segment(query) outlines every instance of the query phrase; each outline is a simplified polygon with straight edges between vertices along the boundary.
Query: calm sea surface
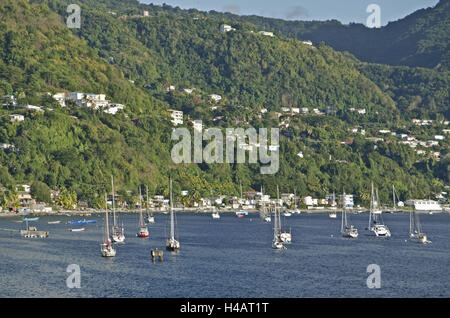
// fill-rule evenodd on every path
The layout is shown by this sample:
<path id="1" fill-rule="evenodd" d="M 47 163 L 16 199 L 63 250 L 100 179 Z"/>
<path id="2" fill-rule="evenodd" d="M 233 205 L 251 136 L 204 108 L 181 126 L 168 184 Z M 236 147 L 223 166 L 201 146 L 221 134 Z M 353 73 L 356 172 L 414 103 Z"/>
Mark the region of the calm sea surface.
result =
<path id="1" fill-rule="evenodd" d="M 450 297 L 450 218 L 448 214 L 421 215 L 421 223 L 432 244 L 422 245 L 407 241 L 409 228 L 409 215 L 405 213 L 384 215 L 384 221 L 391 229 L 392 237 L 388 239 L 367 236 L 368 214 L 349 214 L 350 222 L 359 228 L 360 235 L 355 241 L 340 237 L 340 213 L 337 219 L 330 219 L 327 214 L 304 214 L 281 218 L 285 226 L 292 229 L 293 241 L 284 252 L 271 249 L 272 224 L 266 223 L 255 213 L 240 219 L 233 214 L 221 214 L 221 219 L 213 220 L 209 214 L 177 214 L 181 252 L 175 255 L 164 250 L 164 262 L 152 263 L 150 250 L 154 248 L 164 249 L 165 236 L 168 231 L 168 215 L 156 214 L 156 224 L 150 225 L 150 239 L 136 238 L 138 219 L 136 214 L 120 214 L 120 223 L 124 222 L 126 242 L 117 246 L 116 258 L 102 258 L 100 252 L 104 219 L 102 214 L 85 218 L 98 223 L 85 225 L 86 231 L 77 233 L 67 231 L 80 226 L 65 224 L 69 221 L 77 221 L 84 217 L 53 216 L 43 217 L 33 224 L 40 230 L 51 231 L 48 239 L 26 239 L 6 231 L 0 231 L 0 297 L 190 297 L 296 298 L 301 297 Z M 369 289 L 366 284 L 369 264 L 378 264 L 381 269 L 381 289 Z M 68 289 L 66 281 L 70 274 L 65 271 L 70 264 L 78 264 L 81 270 L 81 288 Z M 0 228 L 19 229 L 26 227 L 24 223 L 14 223 L 21 218 L 0 218 Z M 46 222 L 60 220 L 61 224 L 51 225 Z"/>

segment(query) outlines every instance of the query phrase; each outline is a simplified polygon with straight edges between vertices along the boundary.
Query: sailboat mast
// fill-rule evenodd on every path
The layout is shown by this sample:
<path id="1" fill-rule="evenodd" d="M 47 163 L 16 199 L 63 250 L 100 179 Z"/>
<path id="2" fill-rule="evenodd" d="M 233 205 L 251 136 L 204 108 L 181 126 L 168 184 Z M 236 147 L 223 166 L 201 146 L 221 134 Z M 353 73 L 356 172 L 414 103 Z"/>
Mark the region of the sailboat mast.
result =
<path id="1" fill-rule="evenodd" d="M 345 201 L 345 197 L 346 195 L 344 190 L 342 200 L 343 207 L 342 218 L 341 232 L 342 230 L 342 233 L 347 226 L 347 219 L 346 210 Z"/>
<path id="2" fill-rule="evenodd" d="M 173 202 L 172 185 L 172 179 L 170 179 L 170 203 L 171 207 L 170 218 L 170 236 L 173 240 L 175 238 L 174 219 Z"/>
<path id="3" fill-rule="evenodd" d="M 142 205 L 142 201 L 141 186 L 139 186 L 139 206 L 140 204 L 139 211 L 139 226 L 141 227 L 145 226 L 143 224 Z"/>
<path id="4" fill-rule="evenodd" d="M 393 184 L 392 188 L 393 190 L 393 204 L 394 210 L 396 208 L 396 204 L 395 193 L 395 188 Z"/>
<path id="5" fill-rule="evenodd" d="M 106 240 L 109 240 L 110 235 L 109 230 L 109 223 L 108 216 L 107 199 L 107 195 L 105 192 L 105 200 L 106 206 L 105 215 L 105 219 L 106 235 Z"/>
<path id="6" fill-rule="evenodd" d="M 410 237 L 413 233 L 413 215 L 414 211 L 411 211 L 410 214 L 410 229 L 409 233 L 410 231 Z"/>
<path id="7" fill-rule="evenodd" d="M 116 227 L 117 225 L 116 221 L 115 206 L 115 199 L 114 182 L 113 175 L 111 175 L 112 192 L 112 201 L 113 217 L 113 226 Z"/>
<path id="8" fill-rule="evenodd" d="M 371 188 L 371 197 L 370 204 L 369 221 L 369 230 L 371 226 L 371 220 L 374 207 L 374 190 L 373 183 L 372 181 Z"/>
<path id="9" fill-rule="evenodd" d="M 280 210 L 277 209 L 278 225 L 278 230 L 281 234 L 281 215 Z M 279 194 L 279 187 L 277 184 L 277 208 L 279 204 L 280 203 Z"/>
<path id="10" fill-rule="evenodd" d="M 149 215 L 148 211 L 149 203 L 148 189 L 148 185 L 146 185 L 146 213 L 148 217 Z"/>

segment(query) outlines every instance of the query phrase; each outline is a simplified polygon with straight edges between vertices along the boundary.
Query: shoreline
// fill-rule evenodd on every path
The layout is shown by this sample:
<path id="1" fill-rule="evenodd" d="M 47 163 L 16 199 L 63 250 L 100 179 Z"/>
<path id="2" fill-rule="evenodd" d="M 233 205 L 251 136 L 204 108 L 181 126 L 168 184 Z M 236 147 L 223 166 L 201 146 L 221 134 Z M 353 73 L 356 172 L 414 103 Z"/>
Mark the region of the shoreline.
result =
<path id="1" fill-rule="evenodd" d="M 105 210 L 101 209 L 97 210 L 91 209 L 93 210 L 62 210 L 51 212 L 33 212 L 29 213 L 21 212 L 18 213 L 14 212 L 0 212 L 0 217 L 22 217 L 31 216 L 35 217 L 40 216 L 69 216 L 88 217 L 94 214 L 104 214 Z M 260 210 L 250 209 L 214 209 L 216 210 L 197 208 L 178 208 L 173 210 L 176 213 L 211 214 L 215 212 L 225 214 L 234 214 L 238 211 L 244 211 L 250 214 L 259 214 Z M 300 214 L 319 214 L 335 212 L 339 213 L 343 211 L 339 209 L 334 210 L 330 209 L 302 209 Z M 450 211 L 444 209 L 441 211 L 416 211 L 416 213 L 423 214 L 431 214 L 450 213 Z M 359 208 L 361 209 L 347 210 L 347 212 L 354 214 L 369 213 L 368 209 Z M 153 214 L 168 214 L 171 210 L 149 209 L 149 212 Z M 118 209 L 115 213 L 139 213 L 139 210 L 130 210 Z M 385 210 L 384 213 L 392 213 L 394 214 L 404 212 L 411 212 L 411 210 L 395 210 L 394 212 L 391 210 Z M 287 210 L 282 210 L 279 212 L 283 213 Z M 297 213 L 290 212 L 294 215 Z"/>

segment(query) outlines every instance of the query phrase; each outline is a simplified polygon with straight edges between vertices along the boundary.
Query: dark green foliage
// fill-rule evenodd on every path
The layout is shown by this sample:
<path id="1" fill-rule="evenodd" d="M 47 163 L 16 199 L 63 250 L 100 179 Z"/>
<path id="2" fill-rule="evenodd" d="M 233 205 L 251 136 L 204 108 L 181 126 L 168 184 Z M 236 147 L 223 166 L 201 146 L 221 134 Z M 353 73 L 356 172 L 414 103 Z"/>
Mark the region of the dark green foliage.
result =
<path id="1" fill-rule="evenodd" d="M 37 202 L 42 202 L 51 203 L 51 201 L 50 188 L 45 183 L 38 181 L 34 181 L 31 186 L 30 192 Z"/>

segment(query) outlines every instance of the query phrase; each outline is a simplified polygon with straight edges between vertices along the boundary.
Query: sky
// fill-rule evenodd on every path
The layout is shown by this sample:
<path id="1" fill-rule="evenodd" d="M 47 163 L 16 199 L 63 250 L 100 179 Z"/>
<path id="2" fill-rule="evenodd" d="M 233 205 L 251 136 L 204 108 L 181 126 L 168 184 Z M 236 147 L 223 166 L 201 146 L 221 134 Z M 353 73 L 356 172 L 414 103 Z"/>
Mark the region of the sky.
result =
<path id="1" fill-rule="evenodd" d="M 385 25 L 389 22 L 395 21 L 404 17 L 419 9 L 431 7 L 435 6 L 440 0 L 138 0 L 143 3 L 152 3 L 156 5 L 161 5 L 165 3 L 172 6 L 178 6 L 183 9 L 195 8 L 202 11 L 206 11 L 213 10 L 221 12 L 230 12 L 241 15 L 256 15 L 275 18 L 279 18 L 287 20 L 328 20 L 335 19 L 345 24 L 353 22 L 366 24 L 367 18 L 372 14 L 365 11 L 370 4 L 376 4 L 379 6 L 381 15 L 381 25 Z"/>

